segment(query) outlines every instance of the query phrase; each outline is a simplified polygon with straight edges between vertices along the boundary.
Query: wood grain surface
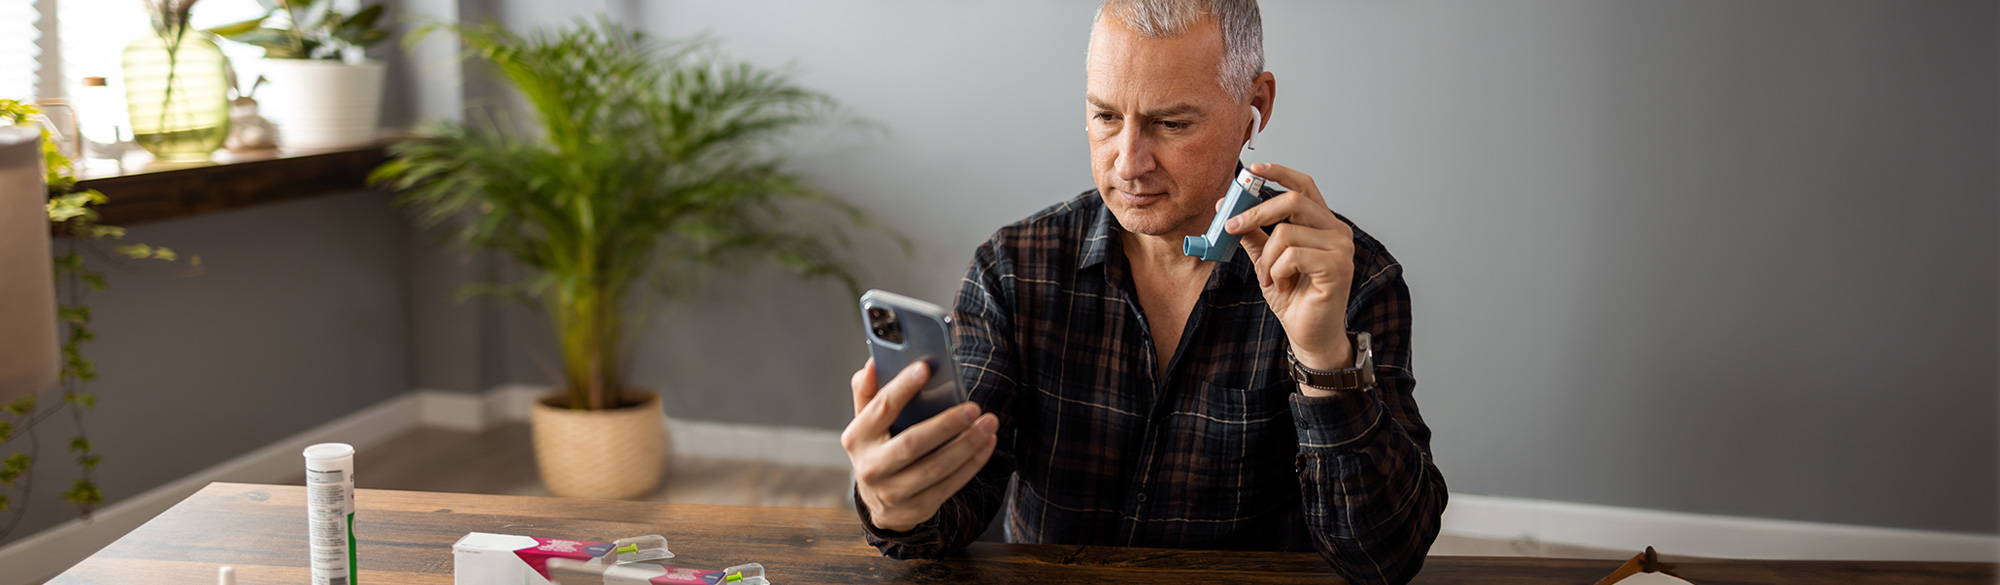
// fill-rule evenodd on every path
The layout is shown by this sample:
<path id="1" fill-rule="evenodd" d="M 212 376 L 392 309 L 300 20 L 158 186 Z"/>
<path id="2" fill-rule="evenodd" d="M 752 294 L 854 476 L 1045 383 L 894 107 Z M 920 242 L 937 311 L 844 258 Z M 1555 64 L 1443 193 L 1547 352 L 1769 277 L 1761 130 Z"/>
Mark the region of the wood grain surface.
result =
<path id="1" fill-rule="evenodd" d="M 79 188 L 100 190 L 109 200 L 97 207 L 101 223 L 123 226 L 293 199 L 364 189 L 367 174 L 387 159 L 383 144 L 360 147 L 320 152 L 275 151 L 245 154 L 219 153 L 216 161 L 182 165 L 155 163 L 104 176 L 85 176 L 79 182 Z"/>
<path id="2" fill-rule="evenodd" d="M 356 531 L 360 569 L 355 585 L 452 583 L 452 543 L 469 531 L 599 541 L 656 533 L 668 536 L 678 565 L 712 569 L 759 561 L 777 585 L 867 583 L 1340 583 L 1315 554 L 976 543 L 959 556 L 941 561 L 900 561 L 884 558 L 862 541 L 857 518 L 847 511 L 811 508 L 765 508 L 459 494 L 357 489 Z M 304 487 L 215 482 L 50 582 L 56 584 L 210 584 L 219 565 L 233 566 L 241 585 L 308 583 Z M 1972 563 L 1751 561 L 1680 562 L 1680 575 L 1699 585 L 1767 583 L 1956 584 L 1993 583 L 1996 565 Z M 1458 584 L 1591 583 L 1618 567 L 1618 561 L 1505 557 L 1431 557 L 1415 583 Z"/>

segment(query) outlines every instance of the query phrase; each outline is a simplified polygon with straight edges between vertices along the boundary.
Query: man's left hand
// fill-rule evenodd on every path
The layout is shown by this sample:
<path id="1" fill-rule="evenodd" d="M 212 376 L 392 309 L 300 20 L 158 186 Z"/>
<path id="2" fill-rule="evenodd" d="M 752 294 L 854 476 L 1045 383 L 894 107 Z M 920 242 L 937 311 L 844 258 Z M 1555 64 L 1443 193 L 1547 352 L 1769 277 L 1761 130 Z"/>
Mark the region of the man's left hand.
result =
<path id="1" fill-rule="evenodd" d="M 1295 355 L 1302 365 L 1315 370 L 1332 370 L 1353 367 L 1354 352 L 1347 334 L 1345 317 L 1353 275 L 1354 249 L 1352 228 L 1333 214 L 1310 176 L 1277 164 L 1258 163 L 1247 166 L 1252 173 L 1290 188 L 1289 192 L 1262 202 L 1228 221 L 1226 231 L 1242 235 L 1240 242 L 1254 264 L 1263 295 L 1285 329 Z M 1260 228 L 1273 225 L 1277 226 L 1268 235 Z M 1326 394 L 1300 387 L 1310 395 Z"/>

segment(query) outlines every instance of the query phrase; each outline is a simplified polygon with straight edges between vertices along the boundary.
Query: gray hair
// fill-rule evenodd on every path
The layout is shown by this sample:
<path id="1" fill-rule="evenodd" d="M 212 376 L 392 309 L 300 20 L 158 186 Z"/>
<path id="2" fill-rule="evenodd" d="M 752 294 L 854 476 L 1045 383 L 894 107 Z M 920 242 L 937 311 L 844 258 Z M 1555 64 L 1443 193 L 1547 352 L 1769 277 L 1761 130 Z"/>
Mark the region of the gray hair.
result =
<path id="1" fill-rule="evenodd" d="M 1162 38 L 1178 36 L 1185 33 L 1204 16 L 1213 16 L 1221 28 L 1225 55 L 1217 78 L 1222 88 L 1238 101 L 1247 99 L 1255 77 L 1264 71 L 1260 12 L 1256 0 L 1105 0 L 1100 6 L 1093 22 L 1100 21 L 1108 13 L 1117 18 L 1120 23 L 1148 38 Z"/>

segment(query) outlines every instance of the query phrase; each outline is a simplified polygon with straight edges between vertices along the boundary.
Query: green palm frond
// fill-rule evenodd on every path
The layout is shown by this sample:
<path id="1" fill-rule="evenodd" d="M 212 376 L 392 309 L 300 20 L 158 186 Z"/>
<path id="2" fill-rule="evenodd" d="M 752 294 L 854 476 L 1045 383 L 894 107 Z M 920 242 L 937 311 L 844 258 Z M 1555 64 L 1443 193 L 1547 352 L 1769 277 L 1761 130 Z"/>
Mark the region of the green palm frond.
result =
<path id="1" fill-rule="evenodd" d="M 833 278 L 858 293 L 858 281 L 838 252 L 849 245 L 844 230 L 806 230 L 790 219 L 802 208 L 824 209 L 853 227 L 878 230 L 860 210 L 802 182 L 777 153 L 793 132 L 838 118 L 840 108 L 833 98 L 795 85 L 789 74 L 726 59 L 711 38 L 659 41 L 602 18 L 564 28 L 521 34 L 496 26 L 431 26 L 407 38 L 410 43 L 439 28 L 456 33 L 468 58 L 485 63 L 523 98 L 526 110 L 518 120 L 491 113 L 463 123 L 433 124 L 391 147 L 391 160 L 372 172 L 371 181 L 400 192 L 397 201 L 415 210 L 420 223 L 443 229 L 464 246 L 501 251 L 538 274 L 524 282 L 473 286 L 468 291 L 537 300 L 557 326 L 573 408 L 606 408 L 621 387 L 618 357 L 626 352 L 627 295 L 640 284 L 690 280 L 680 269 L 753 258 L 776 262 L 807 278 Z"/>

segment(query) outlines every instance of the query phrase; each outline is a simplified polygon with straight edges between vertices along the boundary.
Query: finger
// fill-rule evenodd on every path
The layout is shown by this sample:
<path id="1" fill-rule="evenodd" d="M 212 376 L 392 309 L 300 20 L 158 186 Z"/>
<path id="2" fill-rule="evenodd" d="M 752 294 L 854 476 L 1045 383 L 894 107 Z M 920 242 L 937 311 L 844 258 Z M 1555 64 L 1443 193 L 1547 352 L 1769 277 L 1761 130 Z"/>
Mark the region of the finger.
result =
<path id="1" fill-rule="evenodd" d="M 1276 261 L 1285 256 L 1286 251 L 1295 248 L 1318 250 L 1351 250 L 1352 246 L 1349 236 L 1334 230 L 1316 229 L 1295 224 L 1279 224 L 1270 234 L 1268 243 L 1264 245 L 1261 255 L 1252 258 L 1262 286 L 1267 286 L 1291 275 L 1273 272 Z"/>
<path id="2" fill-rule="evenodd" d="M 1259 271 L 1260 277 L 1260 283 L 1264 286 L 1270 286 L 1274 282 L 1280 282 L 1297 277 L 1299 269 L 1299 257 L 1305 254 L 1301 249 L 1292 249 L 1285 253 L 1273 255 L 1271 266 Z"/>
<path id="3" fill-rule="evenodd" d="M 1342 259 L 1339 251 L 1297 247 L 1291 247 L 1285 253 L 1276 258 L 1269 270 L 1270 278 L 1275 282 L 1285 282 L 1305 276 L 1309 283 L 1317 288 L 1324 288 L 1330 293 L 1345 281 L 1340 273 L 1343 268 L 1352 271 Z"/>
<path id="4" fill-rule="evenodd" d="M 984 467 L 997 447 L 998 436 L 990 436 L 972 458 L 966 461 L 942 480 L 920 492 L 912 499 L 932 507 L 939 507 L 952 496 L 964 488 Z"/>
<path id="5" fill-rule="evenodd" d="M 910 365 L 887 383 L 882 385 L 877 394 L 856 416 L 855 424 L 861 428 L 886 434 L 901 411 L 921 390 L 929 379 L 929 367 L 920 361 Z"/>
<path id="6" fill-rule="evenodd" d="M 1225 230 L 1231 233 L 1246 233 L 1257 228 L 1282 223 L 1289 223 L 1325 229 L 1340 221 L 1324 205 L 1311 200 L 1296 191 L 1277 196 L 1251 207 L 1225 223 Z"/>
<path id="7" fill-rule="evenodd" d="M 979 417 L 977 424 L 969 426 L 965 431 L 881 481 L 880 485 L 897 493 L 914 494 L 921 492 L 947 479 L 966 462 L 979 455 L 997 431 L 998 419 L 992 415 Z M 881 462 L 884 469 L 890 466 L 885 462 Z"/>
<path id="8" fill-rule="evenodd" d="M 915 463 L 966 432 L 980 417 L 979 404 L 968 402 L 941 413 L 906 429 L 883 445 L 881 453 L 876 456 L 879 464 L 887 470 L 899 470 Z"/>
<path id="9" fill-rule="evenodd" d="M 1280 165 L 1269 163 L 1253 163 L 1247 167 L 1252 173 L 1278 183 L 1294 192 L 1302 192 L 1311 200 L 1324 207 L 1326 203 L 1313 178 L 1305 173 Z"/>
<path id="10" fill-rule="evenodd" d="M 1317 249 L 1329 250 L 1345 247 L 1351 247 L 1351 235 L 1343 230 L 1333 229 L 1316 228 L 1295 224 L 1281 224 L 1273 231 L 1277 233 L 1284 233 L 1286 238 L 1295 246 Z"/>
<path id="11" fill-rule="evenodd" d="M 1295 229 L 1286 229 L 1298 227 L 1291 225 L 1279 225 L 1268 238 L 1268 242 L 1263 247 L 1261 254 L 1253 258 L 1254 271 L 1258 275 L 1260 287 L 1269 287 L 1276 281 L 1277 277 L 1271 273 L 1272 265 L 1279 259 L 1285 256 L 1286 252 L 1295 245 Z"/>
<path id="12" fill-rule="evenodd" d="M 862 410 L 878 393 L 878 386 L 876 382 L 875 365 L 874 360 L 871 356 L 865 363 L 863 367 L 855 372 L 850 383 L 853 396 L 855 414 L 859 415 Z"/>
<path id="13" fill-rule="evenodd" d="M 1269 236 L 1261 229 L 1253 229 L 1241 235 L 1239 243 L 1249 256 L 1254 264 L 1264 253 L 1268 244 Z"/>

